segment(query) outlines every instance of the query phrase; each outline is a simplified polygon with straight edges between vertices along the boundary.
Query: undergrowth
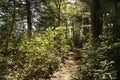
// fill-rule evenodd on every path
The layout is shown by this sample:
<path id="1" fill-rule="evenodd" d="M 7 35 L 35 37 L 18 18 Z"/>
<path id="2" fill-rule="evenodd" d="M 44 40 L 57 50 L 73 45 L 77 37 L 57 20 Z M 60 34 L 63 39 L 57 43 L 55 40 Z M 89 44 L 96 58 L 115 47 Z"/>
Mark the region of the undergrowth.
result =
<path id="1" fill-rule="evenodd" d="M 104 43 L 109 41 L 104 41 L 100 43 L 96 43 L 97 46 L 92 46 L 92 44 L 90 42 L 86 43 L 86 46 L 85 44 L 81 51 L 81 60 L 79 61 L 80 63 L 80 68 L 79 66 L 80 74 L 80 80 L 119 80 L 120 66 L 119 67 L 120 61 L 119 56 L 120 58 L 120 53 L 119 51 L 120 47 L 119 42 L 114 43 L 110 44 Z"/>
<path id="2" fill-rule="evenodd" d="M 66 30 L 64 26 L 60 27 L 55 28 L 57 29 L 48 28 L 44 31 L 42 33 L 36 34 L 34 32 L 34 34 L 31 39 L 25 34 L 22 37 L 20 41 L 16 47 L 13 46 L 11 46 L 16 44 L 12 43 L 12 40 L 8 42 L 10 46 L 8 46 L 7 51 L 4 51 L 4 48 L 0 50 L 1 54 L 0 55 L 0 79 L 3 80 L 31 80 L 35 79 L 37 80 L 41 78 L 45 79 L 50 77 L 53 73 L 54 71 L 58 69 L 61 58 L 64 54 L 68 52 L 70 48 L 68 44 L 67 43 L 67 39 L 64 37 L 66 37 L 65 32 Z M 7 53 L 7 54 L 5 57 L 4 54 Z"/>

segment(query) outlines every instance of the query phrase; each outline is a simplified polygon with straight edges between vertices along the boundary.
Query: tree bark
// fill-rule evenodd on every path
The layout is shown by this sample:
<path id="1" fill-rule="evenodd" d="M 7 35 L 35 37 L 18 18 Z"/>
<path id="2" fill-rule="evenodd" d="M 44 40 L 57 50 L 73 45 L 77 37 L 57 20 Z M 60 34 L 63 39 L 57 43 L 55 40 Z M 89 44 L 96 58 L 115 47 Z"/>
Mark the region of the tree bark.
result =
<path id="1" fill-rule="evenodd" d="M 58 26 L 62 25 L 61 24 L 61 10 L 60 6 L 61 8 L 61 3 L 59 3 L 58 10 L 59 10 L 58 15 Z"/>
<path id="2" fill-rule="evenodd" d="M 61 4 L 62 0 L 54 0 L 55 2 L 55 3 L 58 13 L 57 12 L 58 16 L 57 18 L 58 18 L 57 26 L 61 26 Z"/>
<path id="3" fill-rule="evenodd" d="M 31 37 L 32 35 L 32 28 L 31 15 L 31 11 L 30 6 L 31 8 L 31 4 L 30 0 L 26 0 L 26 6 L 27 18 L 27 22 L 28 32 L 28 36 Z"/>
<path id="4" fill-rule="evenodd" d="M 118 2 L 114 2 L 114 11 L 115 15 L 114 15 L 113 28 L 113 35 L 115 39 L 116 39 L 120 38 L 120 34 L 119 36 L 120 31 L 118 30 L 120 30 L 119 25 L 119 14 L 118 16 L 119 12 Z"/>
<path id="5" fill-rule="evenodd" d="M 101 17 L 100 13 L 101 15 L 100 10 L 100 4 L 99 0 L 92 0 L 91 5 L 91 28 L 93 40 L 96 39 L 97 39 L 100 37 L 98 36 L 102 34 L 102 24 Z"/>
<path id="6" fill-rule="evenodd" d="M 16 15 L 16 9 L 15 2 L 16 4 L 15 0 L 13 0 L 13 8 L 12 19 L 10 27 L 10 31 L 9 29 L 8 34 L 5 44 L 5 49 L 3 53 L 4 53 L 4 56 L 7 56 L 8 54 L 7 50 L 8 52 L 9 43 L 12 38 L 12 33 L 14 28 Z"/>

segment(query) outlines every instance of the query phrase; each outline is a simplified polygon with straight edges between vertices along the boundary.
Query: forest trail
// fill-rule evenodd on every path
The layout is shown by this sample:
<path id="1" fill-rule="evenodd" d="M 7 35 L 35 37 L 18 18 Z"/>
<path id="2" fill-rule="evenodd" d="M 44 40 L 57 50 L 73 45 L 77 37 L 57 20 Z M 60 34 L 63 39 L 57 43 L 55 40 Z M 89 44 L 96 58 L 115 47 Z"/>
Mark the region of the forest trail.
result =
<path id="1" fill-rule="evenodd" d="M 78 78 L 77 74 L 78 76 L 78 67 L 77 69 L 78 65 L 77 62 L 80 57 L 78 55 L 78 51 L 76 50 L 71 52 L 70 52 L 66 55 L 64 59 L 64 63 L 61 63 L 60 65 L 60 69 L 54 73 L 52 77 L 51 76 L 51 80 L 79 80 L 76 78 Z"/>

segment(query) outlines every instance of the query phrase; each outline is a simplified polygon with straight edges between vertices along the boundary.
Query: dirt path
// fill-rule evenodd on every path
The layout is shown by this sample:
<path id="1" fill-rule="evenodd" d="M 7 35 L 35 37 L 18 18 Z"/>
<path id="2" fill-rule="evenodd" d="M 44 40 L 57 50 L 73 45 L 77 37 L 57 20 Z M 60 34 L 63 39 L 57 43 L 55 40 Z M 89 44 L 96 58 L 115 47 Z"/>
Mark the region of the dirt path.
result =
<path id="1" fill-rule="evenodd" d="M 73 52 L 68 52 L 70 53 L 65 56 L 65 60 L 64 63 L 61 63 L 60 68 L 60 70 L 56 71 L 53 75 L 51 79 L 52 80 L 77 80 L 77 74 L 78 76 L 77 72 L 78 74 L 77 66 L 78 68 L 77 61 L 78 60 L 76 60 L 78 56 L 77 57 L 77 53 Z"/>

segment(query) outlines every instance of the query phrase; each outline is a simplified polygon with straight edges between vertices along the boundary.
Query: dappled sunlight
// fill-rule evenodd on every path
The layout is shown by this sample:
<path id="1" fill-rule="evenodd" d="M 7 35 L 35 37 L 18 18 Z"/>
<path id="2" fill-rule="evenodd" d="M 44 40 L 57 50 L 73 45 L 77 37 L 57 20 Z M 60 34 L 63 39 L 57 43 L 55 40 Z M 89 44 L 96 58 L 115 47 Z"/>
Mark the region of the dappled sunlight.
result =
<path id="1" fill-rule="evenodd" d="M 0 0 L 0 80 L 120 80 L 120 13 L 120 0 Z"/>

